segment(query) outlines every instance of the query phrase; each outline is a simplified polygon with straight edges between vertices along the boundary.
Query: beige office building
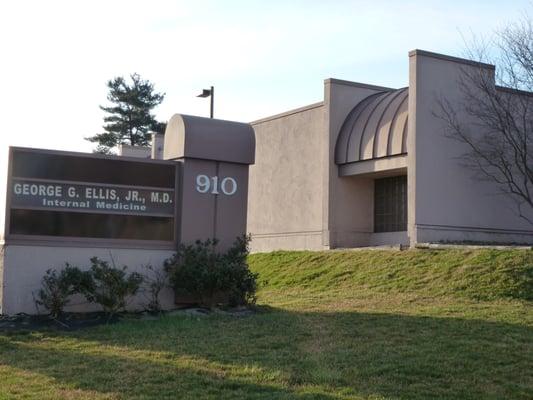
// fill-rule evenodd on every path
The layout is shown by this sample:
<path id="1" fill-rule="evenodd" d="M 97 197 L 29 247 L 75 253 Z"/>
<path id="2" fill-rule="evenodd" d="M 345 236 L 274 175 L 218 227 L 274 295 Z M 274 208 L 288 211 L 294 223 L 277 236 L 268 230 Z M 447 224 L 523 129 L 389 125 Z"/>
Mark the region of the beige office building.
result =
<path id="1" fill-rule="evenodd" d="M 253 236 L 252 247 L 254 251 L 268 251 L 278 249 L 326 249 L 398 244 L 412 246 L 422 243 L 533 243 L 533 225 L 518 216 L 512 199 L 501 195 L 493 183 L 473 178 L 473 173 L 464 167 L 458 159 L 465 151 L 464 145 L 445 136 L 445 122 L 434 115 L 438 107 L 437 94 L 458 105 L 462 96 L 459 79 L 465 68 L 475 68 L 494 77 L 494 66 L 418 50 L 409 53 L 409 87 L 395 89 L 333 79 L 324 80 L 324 98 L 322 102 L 252 122 L 256 138 L 256 163 L 251 167 L 248 208 L 248 230 Z"/>

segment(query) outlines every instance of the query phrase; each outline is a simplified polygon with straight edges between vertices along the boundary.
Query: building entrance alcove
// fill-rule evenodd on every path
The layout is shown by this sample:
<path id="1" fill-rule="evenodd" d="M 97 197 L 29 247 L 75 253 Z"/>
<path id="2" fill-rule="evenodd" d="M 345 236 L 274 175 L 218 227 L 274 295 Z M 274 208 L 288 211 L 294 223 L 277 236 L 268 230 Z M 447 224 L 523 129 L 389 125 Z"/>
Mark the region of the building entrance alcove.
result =
<path id="1" fill-rule="evenodd" d="M 393 244 L 406 245 L 410 243 L 407 233 L 407 150 L 408 118 L 408 87 L 403 89 L 384 91 L 370 95 L 357 104 L 349 113 L 343 123 L 337 138 L 335 153 L 335 163 L 338 168 L 339 186 L 350 191 L 358 212 L 366 214 L 366 218 L 351 218 L 351 226 L 343 225 L 342 230 L 361 233 L 353 236 L 354 240 L 351 246 Z M 342 243 L 342 247 L 349 247 L 350 243 Z"/>

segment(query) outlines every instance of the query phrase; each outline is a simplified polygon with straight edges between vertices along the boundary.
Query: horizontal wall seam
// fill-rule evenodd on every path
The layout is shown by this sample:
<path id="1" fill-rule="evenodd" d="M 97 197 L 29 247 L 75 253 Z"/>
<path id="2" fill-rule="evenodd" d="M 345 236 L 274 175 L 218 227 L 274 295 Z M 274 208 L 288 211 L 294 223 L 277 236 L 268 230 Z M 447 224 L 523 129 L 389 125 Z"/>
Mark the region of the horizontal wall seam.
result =
<path id="1" fill-rule="evenodd" d="M 518 234 L 533 235 L 533 231 L 523 230 L 503 229 L 499 228 L 477 227 L 460 226 L 446 225 L 418 224 L 414 224 L 418 228 L 424 229 L 445 230 L 468 231 L 477 231 L 482 232 L 499 234 L 503 233 L 514 234 Z"/>
<path id="2" fill-rule="evenodd" d="M 257 237 L 257 238 L 270 237 L 296 236 L 315 236 L 320 235 L 324 232 L 320 230 L 321 231 L 302 231 L 298 232 L 298 231 L 294 232 L 266 233 L 251 233 L 252 237 L 252 238 Z"/>

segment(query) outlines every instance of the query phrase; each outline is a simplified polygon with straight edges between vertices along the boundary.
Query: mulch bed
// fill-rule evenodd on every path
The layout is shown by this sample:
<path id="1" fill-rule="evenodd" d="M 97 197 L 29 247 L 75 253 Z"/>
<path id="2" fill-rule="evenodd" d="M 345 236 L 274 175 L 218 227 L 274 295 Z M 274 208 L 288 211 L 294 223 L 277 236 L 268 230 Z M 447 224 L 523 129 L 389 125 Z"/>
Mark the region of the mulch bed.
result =
<path id="1" fill-rule="evenodd" d="M 116 323 L 121 319 L 122 315 L 116 315 L 110 318 L 103 312 L 92 312 L 90 313 L 65 313 L 60 319 L 54 319 L 47 315 L 38 315 L 18 314 L 11 316 L 0 316 L 0 332 L 4 331 L 12 331 L 16 332 L 21 331 L 50 330 L 55 330 L 72 331 L 94 326 L 111 323 Z"/>
<path id="2" fill-rule="evenodd" d="M 113 324 L 123 320 L 156 320 L 165 315 L 170 316 L 177 315 L 181 315 L 198 318 L 215 314 L 220 315 L 227 315 L 237 317 L 245 317 L 254 314 L 257 310 L 245 307 L 238 307 L 226 310 L 220 309 L 216 309 L 210 310 L 205 308 L 191 307 L 162 312 L 158 314 L 145 311 L 141 312 L 126 312 L 115 314 L 110 318 L 105 312 L 71 313 L 64 313 L 61 318 L 55 319 L 47 315 L 38 315 L 18 314 L 11 316 L 6 316 L 0 315 L 0 333 L 5 332 L 25 332 L 45 330 L 74 331 L 95 326 L 109 324 Z"/>

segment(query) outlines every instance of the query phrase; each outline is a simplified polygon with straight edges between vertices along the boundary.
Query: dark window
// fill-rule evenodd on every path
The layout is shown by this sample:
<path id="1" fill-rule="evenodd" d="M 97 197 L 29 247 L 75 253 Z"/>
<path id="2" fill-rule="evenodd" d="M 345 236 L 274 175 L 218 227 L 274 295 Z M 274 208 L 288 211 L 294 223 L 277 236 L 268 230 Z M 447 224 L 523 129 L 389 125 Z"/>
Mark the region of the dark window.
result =
<path id="1" fill-rule="evenodd" d="M 398 176 L 396 177 L 384 178 L 375 180 L 374 197 L 374 232 L 382 232 L 407 231 L 407 176 Z"/>
<path id="2" fill-rule="evenodd" d="M 13 209 L 11 213 L 10 226 L 10 234 L 54 236 L 94 238 L 172 241 L 174 235 L 173 231 L 174 227 L 173 218 L 163 217 L 127 215 L 95 214 L 72 212 L 62 212 L 38 210 L 31 210 Z"/>
<path id="3" fill-rule="evenodd" d="M 76 181 L 85 182 L 171 188 L 175 187 L 175 180 L 176 164 L 165 164 L 126 160 L 122 160 L 118 157 L 99 158 L 83 156 L 33 152 L 16 149 L 13 156 L 12 176 L 20 178 L 38 178 L 42 179 Z"/>

